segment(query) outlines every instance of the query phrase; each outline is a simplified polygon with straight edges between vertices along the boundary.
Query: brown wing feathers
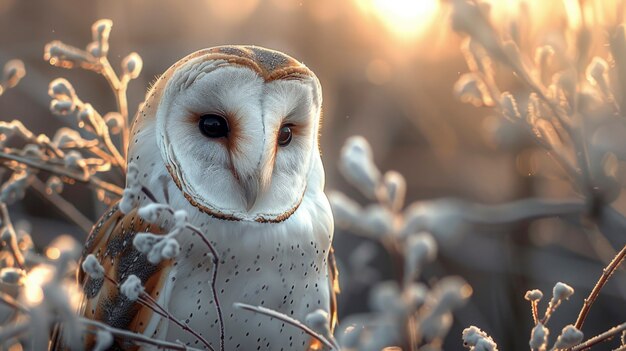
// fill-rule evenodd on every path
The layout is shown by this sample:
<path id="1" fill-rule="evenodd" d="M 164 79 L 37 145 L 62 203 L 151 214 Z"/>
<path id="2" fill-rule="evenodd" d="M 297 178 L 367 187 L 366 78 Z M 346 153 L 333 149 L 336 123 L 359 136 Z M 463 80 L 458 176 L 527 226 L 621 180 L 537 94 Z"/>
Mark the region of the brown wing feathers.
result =
<path id="1" fill-rule="evenodd" d="M 154 317 L 152 310 L 136 302 L 130 300 L 120 293 L 118 285 L 125 281 L 132 274 L 140 278 L 145 288 L 145 292 L 157 299 L 171 265 L 171 261 L 167 260 L 155 265 L 148 262 L 146 256 L 137 251 L 133 245 L 133 238 L 137 232 L 151 232 L 155 234 L 163 234 L 162 230 L 148 224 L 136 214 L 136 210 L 126 215 L 122 214 L 115 204 L 100 220 L 94 227 L 86 243 L 83 258 L 90 254 L 94 254 L 104 268 L 106 277 L 102 279 L 93 279 L 83 272 L 79 272 L 78 277 L 79 284 L 83 286 L 84 298 L 81 312 L 86 318 L 101 321 L 113 327 L 143 333 L 149 320 Z M 93 346 L 94 341 L 93 337 L 88 337 L 85 344 L 88 349 Z M 134 349 L 129 345 L 120 345 L 117 340 L 113 348 Z"/>

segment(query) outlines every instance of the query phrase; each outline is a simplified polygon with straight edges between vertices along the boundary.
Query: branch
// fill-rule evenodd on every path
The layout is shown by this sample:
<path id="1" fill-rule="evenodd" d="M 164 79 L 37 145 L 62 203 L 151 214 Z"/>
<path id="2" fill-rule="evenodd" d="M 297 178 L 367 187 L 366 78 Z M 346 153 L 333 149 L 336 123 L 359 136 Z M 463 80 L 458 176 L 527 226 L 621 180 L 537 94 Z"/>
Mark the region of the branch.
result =
<path id="1" fill-rule="evenodd" d="M 7 207 L 5 203 L 0 202 L 0 229 L 4 228 L 5 230 L 0 233 L 3 237 L 7 232 L 9 237 L 7 239 L 3 239 L 8 247 L 10 251 L 18 266 L 23 269 L 25 260 L 18 246 L 16 235 L 12 224 L 9 215 Z"/>
<path id="2" fill-rule="evenodd" d="M 626 323 L 623 323 L 612 328 L 607 331 L 592 338 L 570 349 L 570 351 L 579 351 L 587 349 L 595 345 L 608 340 L 616 336 L 621 332 L 626 330 Z"/>
<path id="3" fill-rule="evenodd" d="M 110 63 L 106 57 L 101 57 L 100 62 L 103 68 L 99 71 L 106 79 L 114 93 L 118 110 L 122 117 L 122 146 L 125 159 L 127 155 L 129 140 L 129 127 L 128 129 L 129 119 L 128 104 L 126 95 L 128 83 L 128 79 L 124 79 L 120 80 L 113 69 Z"/>
<path id="4" fill-rule="evenodd" d="M 265 315 L 282 321 L 295 327 L 300 329 L 307 334 L 319 341 L 327 347 L 332 350 L 339 350 L 339 348 L 324 337 L 299 321 L 279 312 L 260 306 L 255 306 L 237 302 L 232 305 L 237 308 L 246 310 Z"/>
<path id="5" fill-rule="evenodd" d="M 18 162 L 30 167 L 66 177 L 79 182 L 94 186 L 98 188 L 118 196 L 123 195 L 123 189 L 114 184 L 103 181 L 94 176 L 87 176 L 74 172 L 68 170 L 64 167 L 49 164 L 37 160 L 11 154 L 0 151 L 0 159 L 4 159 Z"/>
<path id="6" fill-rule="evenodd" d="M 97 321 L 88 319 L 83 317 L 79 317 L 79 321 L 85 325 L 101 329 L 109 332 L 114 335 L 119 336 L 132 341 L 156 346 L 158 348 L 164 348 L 172 350 L 188 351 L 202 351 L 182 344 L 169 342 L 156 339 L 141 334 L 130 332 L 126 330 L 116 328 Z"/>
<path id="7" fill-rule="evenodd" d="M 601 290 L 614 272 L 624 260 L 626 256 L 626 244 L 622 249 L 613 259 L 603 271 L 601 276 L 589 295 L 587 299 L 584 300 L 583 306 L 580 312 L 576 322 L 575 327 L 580 330 L 589 312 L 591 307 L 599 295 Z"/>

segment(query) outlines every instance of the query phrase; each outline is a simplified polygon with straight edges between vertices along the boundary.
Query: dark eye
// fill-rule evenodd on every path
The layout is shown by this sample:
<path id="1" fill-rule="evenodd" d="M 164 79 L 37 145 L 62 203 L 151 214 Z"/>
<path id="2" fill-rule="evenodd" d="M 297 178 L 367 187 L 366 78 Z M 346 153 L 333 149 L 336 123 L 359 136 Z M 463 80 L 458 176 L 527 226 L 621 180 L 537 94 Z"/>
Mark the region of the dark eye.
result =
<path id="1" fill-rule="evenodd" d="M 203 135 L 210 138 L 214 138 L 227 137 L 229 130 L 228 124 L 225 118 L 219 115 L 212 114 L 202 115 L 199 121 L 199 128 Z"/>
<path id="2" fill-rule="evenodd" d="M 292 138 L 292 134 L 291 125 L 283 125 L 280 129 L 278 133 L 277 141 L 279 146 L 285 146 L 289 144 L 291 142 Z"/>

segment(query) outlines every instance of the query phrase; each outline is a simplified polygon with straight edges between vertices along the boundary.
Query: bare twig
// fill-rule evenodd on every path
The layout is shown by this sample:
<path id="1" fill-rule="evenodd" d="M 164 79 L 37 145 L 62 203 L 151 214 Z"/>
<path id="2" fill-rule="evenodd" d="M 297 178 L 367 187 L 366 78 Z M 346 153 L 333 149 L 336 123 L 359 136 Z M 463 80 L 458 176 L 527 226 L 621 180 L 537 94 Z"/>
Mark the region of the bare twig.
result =
<path id="1" fill-rule="evenodd" d="M 187 346 L 183 344 L 164 341 L 146 336 L 145 335 L 136 333 L 121 329 L 115 328 L 100 322 L 82 317 L 79 317 L 79 321 L 85 325 L 107 331 L 116 336 L 135 342 L 147 344 L 156 346 L 158 348 L 163 348 L 173 350 L 188 351 L 201 351 L 201 350 Z"/>
<path id="2" fill-rule="evenodd" d="M 223 316 L 219 299 L 216 286 L 218 270 L 219 266 L 219 256 L 215 248 L 201 231 L 197 228 L 189 224 L 185 227 L 198 235 L 208 248 L 210 250 L 213 257 L 213 271 L 211 281 L 211 288 L 219 323 L 220 329 L 220 351 L 224 351 L 225 333 L 224 327 Z"/>
<path id="3" fill-rule="evenodd" d="M 80 173 L 70 171 L 63 167 L 46 163 L 41 161 L 11 154 L 0 151 L 0 159 L 15 161 L 33 168 L 49 172 L 57 175 L 64 176 L 78 182 L 84 183 L 106 191 L 117 196 L 121 196 L 123 193 L 123 189 L 115 185 L 102 180 L 94 176 L 86 176 Z"/>
<path id="4" fill-rule="evenodd" d="M 538 301 L 534 300 L 532 300 L 531 302 L 530 300 L 533 320 L 535 325 L 536 325 L 539 323 L 538 310 Z"/>
<path id="5" fill-rule="evenodd" d="M 575 327 L 580 330 L 589 312 L 591 307 L 597 298 L 600 292 L 611 276 L 614 272 L 624 260 L 626 256 L 626 244 L 617 254 L 604 270 L 601 276 L 588 297 L 584 301 L 583 306 L 580 312 L 576 322 Z"/>
<path id="6" fill-rule="evenodd" d="M 327 347 L 332 350 L 339 350 L 338 346 L 333 343 L 321 335 L 299 321 L 279 312 L 260 306 L 255 306 L 243 303 L 235 303 L 232 305 L 236 308 L 239 308 L 261 314 L 280 320 L 297 328 L 319 341 Z"/>
<path id="7" fill-rule="evenodd" d="M 0 234 L 4 235 L 8 235 L 8 238 L 3 238 L 13 257 L 17 266 L 23 269 L 25 260 L 18 246 L 16 234 L 10 219 L 7 207 L 5 203 L 0 202 L 0 229 L 4 227 L 4 231 Z"/>
<path id="8" fill-rule="evenodd" d="M 611 339 L 626 330 L 626 323 L 623 323 L 612 328 L 603 333 L 596 336 L 570 349 L 570 351 L 579 351 L 587 349 L 595 345 L 600 343 Z"/>
<path id="9" fill-rule="evenodd" d="M 110 63 L 106 57 L 101 57 L 100 62 L 103 68 L 99 71 L 106 79 L 114 93 L 119 113 L 122 117 L 122 147 L 125 159 L 127 157 L 129 134 L 128 126 L 129 122 L 129 118 L 127 96 L 128 79 L 119 79 L 112 67 Z"/>

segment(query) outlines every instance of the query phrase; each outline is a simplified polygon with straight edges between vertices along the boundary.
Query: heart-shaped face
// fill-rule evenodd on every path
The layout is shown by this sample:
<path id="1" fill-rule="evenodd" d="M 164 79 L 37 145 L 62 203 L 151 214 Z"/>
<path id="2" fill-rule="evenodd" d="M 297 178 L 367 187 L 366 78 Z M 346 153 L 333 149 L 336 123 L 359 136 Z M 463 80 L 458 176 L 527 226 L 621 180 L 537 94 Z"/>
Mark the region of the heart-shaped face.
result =
<path id="1" fill-rule="evenodd" d="M 227 46 L 200 51 L 186 57 L 170 68 L 157 82 L 149 94 L 148 99 L 138 114 L 138 121 L 132 129 L 136 145 L 131 144 L 130 159 L 155 150 L 138 141 L 143 137 L 155 139 L 162 159 L 175 183 L 192 205 L 217 218 L 266 222 L 281 221 L 289 217 L 299 205 L 305 193 L 311 169 L 321 169 L 318 143 L 321 103 L 321 88 L 315 75 L 301 63 L 281 53 L 256 47 Z"/>

